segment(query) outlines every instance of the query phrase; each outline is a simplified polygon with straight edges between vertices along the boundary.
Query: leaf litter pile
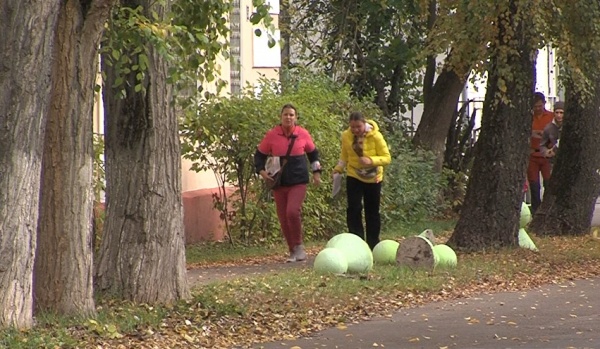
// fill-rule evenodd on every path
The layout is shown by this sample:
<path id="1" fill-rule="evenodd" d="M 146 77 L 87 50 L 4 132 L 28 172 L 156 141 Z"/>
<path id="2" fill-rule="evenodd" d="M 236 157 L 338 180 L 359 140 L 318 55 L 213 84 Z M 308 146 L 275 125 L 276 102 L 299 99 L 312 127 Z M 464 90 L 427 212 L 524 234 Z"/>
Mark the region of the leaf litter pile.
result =
<path id="1" fill-rule="evenodd" d="M 442 300 L 465 298 L 487 293 L 527 290 L 541 285 L 600 276 L 600 240 L 587 236 L 562 238 L 543 238 L 538 241 L 539 253 L 523 249 L 504 250 L 499 252 L 459 255 L 458 268 L 432 271 L 407 270 L 392 266 L 376 266 L 369 275 L 351 276 L 318 275 L 309 268 L 293 268 L 267 274 L 196 286 L 191 299 L 169 307 L 154 307 L 99 300 L 99 317 L 82 325 L 61 326 L 47 323 L 35 329 L 36 335 L 45 337 L 46 347 L 111 348 L 248 348 L 263 342 L 289 340 L 332 327 L 345 328 L 347 324 L 368 320 L 377 316 L 389 316 L 404 309 Z M 27 342 L 32 333 L 23 332 L 18 334 L 20 339 Z"/>

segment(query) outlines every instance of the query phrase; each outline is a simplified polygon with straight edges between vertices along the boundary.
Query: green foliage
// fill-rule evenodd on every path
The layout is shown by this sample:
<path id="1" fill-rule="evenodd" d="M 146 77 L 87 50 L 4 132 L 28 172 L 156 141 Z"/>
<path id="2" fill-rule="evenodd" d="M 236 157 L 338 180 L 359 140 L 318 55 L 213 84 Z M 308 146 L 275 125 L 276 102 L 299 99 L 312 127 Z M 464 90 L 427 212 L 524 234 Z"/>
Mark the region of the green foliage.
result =
<path id="1" fill-rule="evenodd" d="M 577 6 L 573 6 L 570 2 L 563 0 L 554 1 L 554 6 L 548 6 L 549 17 L 548 22 L 552 24 L 549 29 L 552 34 L 553 44 L 557 49 L 561 72 L 560 77 L 561 81 L 571 89 L 572 93 L 580 96 L 579 103 L 585 104 L 591 101 L 591 97 L 598 93 L 595 81 L 600 73 L 600 5 L 599 1 L 589 0 L 578 2 Z"/>
<path id="2" fill-rule="evenodd" d="M 104 63 L 112 67 L 118 74 L 112 87 L 119 90 L 121 97 L 125 97 L 125 84 L 134 86 L 134 92 L 144 92 L 144 82 L 148 66 L 148 45 L 152 47 L 170 63 L 168 81 L 174 85 L 177 91 L 184 91 L 179 95 L 178 102 L 183 109 L 196 104 L 202 99 L 220 91 L 227 83 L 219 77 L 221 69 L 218 58 L 229 58 L 229 28 L 228 17 L 232 9 L 232 2 L 220 0 L 196 1 L 174 0 L 168 13 L 163 15 L 154 10 L 145 9 L 139 5 L 136 9 L 125 6 L 116 6 L 113 11 L 113 16 L 107 27 L 102 45 Z M 251 19 L 253 24 L 262 23 L 272 33 L 274 29 L 267 5 L 263 0 L 253 0 L 255 10 Z M 204 86 L 214 84 L 214 91 L 204 91 Z"/>
<path id="3" fill-rule="evenodd" d="M 160 53 L 173 59 L 171 55 L 170 45 L 167 40 L 168 34 L 173 28 L 169 23 L 158 21 L 158 16 L 155 12 L 150 18 L 145 15 L 143 6 L 132 8 L 124 6 L 114 6 L 112 17 L 105 32 L 101 50 L 104 64 L 113 68 L 117 75 L 114 82 L 110 87 L 118 91 L 117 95 L 124 99 L 126 95 L 126 86 L 132 87 L 136 93 L 145 92 L 144 82 L 147 73 L 149 61 L 146 44 L 150 44 L 156 47 Z"/>
<path id="4" fill-rule="evenodd" d="M 424 219 L 437 216 L 446 210 L 446 205 L 441 199 L 440 195 L 445 186 L 442 176 L 434 171 L 434 164 L 435 156 L 431 153 L 415 150 L 408 145 L 406 138 L 399 133 L 387 135 L 387 141 L 393 157 L 390 165 L 386 168 L 385 173 L 382 203 L 382 214 L 386 222 L 400 222 L 404 224 L 412 224 Z"/>
<path id="5" fill-rule="evenodd" d="M 300 125 L 308 129 L 319 150 L 323 168 L 322 185 L 317 188 L 310 186 L 303 209 L 305 235 L 310 238 L 334 235 L 345 229 L 345 211 L 340 202 L 334 202 L 329 198 L 331 191 L 331 171 L 339 156 L 339 139 L 341 131 L 345 128 L 347 115 L 353 110 L 363 110 L 369 115 L 377 111 L 376 106 L 359 102 L 349 97 L 348 89 L 332 82 L 328 78 L 299 70 L 284 86 L 280 86 L 278 81 L 263 79 L 257 89 L 249 87 L 241 97 L 211 99 L 196 109 L 187 109 L 181 128 L 183 156 L 194 162 L 193 171 L 213 171 L 219 183 L 221 194 L 215 197 L 215 207 L 221 211 L 229 236 L 233 240 L 233 232 L 245 241 L 279 239 L 279 230 L 274 205 L 262 182 L 254 173 L 253 156 L 258 143 L 269 129 L 279 123 L 279 114 L 283 104 L 292 103 L 298 108 Z M 230 185 L 236 190 L 231 196 L 234 200 L 229 201 L 226 189 Z"/>
<path id="6" fill-rule="evenodd" d="M 405 112 L 408 106 L 414 106 L 420 97 L 419 84 L 423 62 L 419 62 L 418 53 L 423 47 L 424 22 L 418 1 L 393 0 L 389 1 L 355 1 L 351 0 L 315 1 L 302 0 L 290 2 L 289 12 L 291 23 L 285 27 L 289 32 L 294 51 L 299 57 L 297 63 L 306 65 L 350 86 L 355 96 L 375 102 L 385 116 L 397 116 L 399 112 Z"/>
<path id="7" fill-rule="evenodd" d="M 94 180 L 93 184 L 94 198 L 94 202 L 98 203 L 102 201 L 102 196 L 106 186 L 105 183 L 105 174 L 104 151 L 104 139 L 103 135 L 94 132 L 93 139 L 93 148 L 94 152 L 93 167 L 93 176 Z"/>
<path id="8" fill-rule="evenodd" d="M 169 70 L 169 81 L 173 83 L 178 91 L 185 91 L 184 95 L 178 101 L 184 109 L 188 107 L 198 98 L 188 98 L 198 94 L 203 95 L 204 89 L 196 86 L 205 86 L 212 83 L 215 87 L 215 92 L 219 92 L 226 84 L 218 75 L 221 69 L 218 58 L 221 54 L 225 59 L 229 58 L 228 48 L 229 44 L 227 39 L 230 32 L 226 18 L 232 9 L 231 2 L 219 0 L 199 1 L 174 1 L 172 9 L 172 23 L 177 30 L 173 33 L 173 46 L 176 52 L 175 59 Z"/>

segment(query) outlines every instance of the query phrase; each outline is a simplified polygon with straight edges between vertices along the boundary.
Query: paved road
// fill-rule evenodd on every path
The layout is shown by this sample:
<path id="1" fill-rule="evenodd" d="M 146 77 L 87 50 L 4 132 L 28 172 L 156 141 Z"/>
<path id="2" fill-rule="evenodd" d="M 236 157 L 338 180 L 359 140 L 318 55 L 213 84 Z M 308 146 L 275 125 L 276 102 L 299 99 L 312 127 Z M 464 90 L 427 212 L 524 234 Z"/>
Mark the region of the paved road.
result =
<path id="1" fill-rule="evenodd" d="M 552 285 L 524 292 L 506 292 L 459 300 L 436 303 L 417 308 L 402 311 L 389 318 L 382 318 L 348 326 L 346 329 L 331 329 L 318 333 L 315 337 L 283 342 L 265 343 L 254 348 L 271 349 L 294 348 L 308 349 L 317 348 L 321 349 L 340 348 L 348 349 L 377 348 L 412 349 L 420 348 L 427 349 L 473 348 L 482 349 L 512 348 L 543 349 L 600 349 L 600 279 L 574 281 L 559 285 Z"/>

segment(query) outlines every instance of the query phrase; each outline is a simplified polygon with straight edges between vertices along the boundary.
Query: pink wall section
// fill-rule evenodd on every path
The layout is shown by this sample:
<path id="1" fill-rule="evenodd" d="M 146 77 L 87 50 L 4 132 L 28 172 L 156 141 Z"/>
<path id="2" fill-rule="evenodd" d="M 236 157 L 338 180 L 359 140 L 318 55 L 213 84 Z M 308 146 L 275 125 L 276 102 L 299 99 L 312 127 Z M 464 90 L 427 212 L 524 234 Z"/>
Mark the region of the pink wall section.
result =
<path id="1" fill-rule="evenodd" d="M 184 192 L 182 195 L 183 203 L 186 245 L 192 244 L 205 241 L 220 241 L 224 239 L 225 233 L 224 224 L 220 217 L 220 212 L 213 207 L 213 194 L 218 194 L 218 188 L 212 188 L 208 189 L 202 189 Z"/>
<path id="2" fill-rule="evenodd" d="M 213 194 L 218 194 L 218 188 L 213 188 L 209 189 L 203 189 L 184 192 L 182 196 L 184 216 L 185 245 L 208 241 L 220 241 L 224 239 L 226 232 L 224 228 L 224 224 L 220 218 L 220 212 L 213 207 Z M 101 234 L 104 219 L 100 219 L 105 209 L 104 203 L 100 203 L 94 208 L 95 224 L 94 228 L 95 234 Z M 230 197 L 234 189 L 228 189 L 228 194 Z"/>

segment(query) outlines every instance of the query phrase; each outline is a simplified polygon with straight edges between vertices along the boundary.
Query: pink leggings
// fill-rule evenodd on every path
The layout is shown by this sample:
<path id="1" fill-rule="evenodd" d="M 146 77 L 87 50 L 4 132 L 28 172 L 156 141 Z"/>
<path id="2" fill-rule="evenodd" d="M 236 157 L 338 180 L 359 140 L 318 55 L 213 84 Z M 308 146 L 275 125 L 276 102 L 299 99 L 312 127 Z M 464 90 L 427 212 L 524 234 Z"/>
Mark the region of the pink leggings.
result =
<path id="1" fill-rule="evenodd" d="M 306 184 L 299 184 L 287 187 L 280 187 L 273 191 L 273 195 L 275 200 L 278 218 L 280 223 L 280 226 L 289 248 L 289 251 L 292 252 L 294 247 L 303 243 L 303 237 L 301 215 L 301 209 L 306 196 L 307 186 Z"/>

